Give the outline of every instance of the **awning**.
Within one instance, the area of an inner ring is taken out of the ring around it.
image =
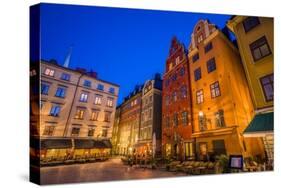
[[[89,149],[94,148],[94,140],[86,139],[75,139],[74,142],[74,148],[77,149]]]
[[[274,113],[272,112],[268,112],[270,113],[266,113],[256,114],[255,116],[248,126],[245,130],[243,134],[246,137],[261,137],[266,135],[267,134],[273,134],[273,119]]]
[[[72,147],[72,143],[71,139],[42,139],[40,140],[41,144],[41,148],[39,149],[63,149],[70,148]]]
[[[108,140],[98,140],[94,142],[94,148],[100,148],[98,149],[105,148],[112,148],[111,142]]]

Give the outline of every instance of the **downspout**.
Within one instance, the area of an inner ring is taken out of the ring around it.
[[[67,137],[67,131],[69,127],[68,125],[69,123],[70,117],[72,110],[73,106],[76,96],[76,95],[78,88],[81,78],[83,75],[82,73],[79,77],[78,82],[77,82],[75,90],[73,99],[71,103],[70,112],[69,112],[65,127],[63,137]]]

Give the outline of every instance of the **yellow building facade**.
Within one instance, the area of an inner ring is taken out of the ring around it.
[[[192,106],[193,132],[192,136],[196,142],[196,152],[198,159],[204,160],[209,157],[222,154],[231,155],[242,155],[245,157],[255,156],[264,157],[263,145],[261,139],[253,138],[244,138],[242,133],[248,125],[254,113],[253,106],[243,68],[240,59],[239,52],[237,49],[224,33],[219,30],[215,25],[211,24],[206,20],[199,20],[195,26],[191,37],[191,41],[188,54],[190,70],[190,75],[192,99]]]
[[[273,18],[263,17],[233,16],[227,23],[228,28],[235,34],[237,41],[243,65],[247,79],[254,107],[255,113],[248,127],[244,132],[244,136],[249,137],[258,137],[263,139],[268,160],[273,160],[273,121],[274,91],[274,47],[273,42],[274,38],[273,31]]]

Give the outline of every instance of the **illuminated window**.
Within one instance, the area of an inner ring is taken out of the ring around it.
[[[260,24],[260,22],[258,18],[256,17],[250,17],[246,18],[243,22],[243,26],[246,33],[254,28]]]
[[[75,115],[75,119],[83,119],[85,111],[86,110],[80,109],[78,108]]]
[[[59,115],[61,108],[59,105],[55,104],[53,105],[52,105],[49,115],[52,116],[56,117],[59,116]]]
[[[70,74],[64,73],[61,74],[61,79],[67,81],[71,80],[70,79]]]
[[[271,54],[271,52],[265,36],[262,37],[250,44],[250,47],[251,51],[254,61],[257,61]]]
[[[107,106],[109,107],[113,107],[113,103],[114,99],[110,97],[108,97],[107,100]]]
[[[274,97],[274,85],[273,74],[272,74],[265,76],[261,78],[260,77],[260,81],[262,86],[263,91],[266,101],[272,101]]]
[[[105,122],[110,122],[111,116],[111,112],[105,112],[104,119]]]
[[[101,105],[102,101],[102,95],[95,95],[95,97],[94,104],[99,105]]]
[[[212,98],[215,98],[221,95],[220,93],[219,82],[218,81],[210,85],[211,95]]]
[[[66,88],[62,87],[58,87],[55,94],[56,97],[64,98],[66,93]]]
[[[44,72],[44,74],[50,76],[54,76],[55,71],[53,69],[47,68],[46,68]]]
[[[207,61],[207,67],[208,73],[210,73],[214,71],[215,69],[216,71],[216,65],[215,58],[211,58],[211,59]]]
[[[84,80],[83,86],[84,85],[86,87],[91,87],[91,81],[88,80]]]
[[[194,73],[195,81],[202,79],[201,78],[201,68],[199,67],[200,68],[195,69]]]
[[[55,128],[55,126],[53,125],[49,125],[45,126],[43,134],[45,136],[53,136]]]
[[[216,126],[220,128],[223,127],[225,127],[224,114],[224,112],[221,108],[219,111],[215,113],[215,118]]]
[[[179,55],[176,59],[176,64],[177,66],[180,62],[180,58]]]
[[[88,94],[86,93],[81,93],[79,101],[82,102],[87,102],[88,98]]]
[[[196,92],[197,104],[203,103],[204,98],[203,93],[203,89],[199,90]]]
[[[94,135],[95,129],[93,128],[89,128],[88,131],[88,137],[93,137]]]
[[[48,84],[42,83],[41,84],[41,94],[46,95],[48,95],[49,89],[50,86]]]
[[[103,137],[107,137],[108,130],[107,129],[103,129],[102,132],[101,136]]]
[[[98,120],[99,112],[101,111],[97,110],[93,110],[91,116],[91,120],[96,121]]]
[[[200,131],[202,131],[207,130],[207,126],[206,117],[204,113],[203,112],[199,112],[198,118],[199,122],[199,127]]]
[[[76,137],[78,137],[80,132],[80,128],[76,127],[73,127],[71,132],[71,136]]]

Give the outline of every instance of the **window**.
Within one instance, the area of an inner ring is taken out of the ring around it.
[[[199,90],[196,92],[197,104],[203,103],[204,98],[203,93],[203,89]]]
[[[225,155],[226,153],[225,143],[224,140],[213,140],[212,142],[213,146],[213,150],[215,155]]]
[[[148,117],[150,120],[152,117],[152,109],[150,107]]]
[[[77,137],[78,135],[79,137],[80,128],[76,127],[73,127],[71,132],[71,136]]]
[[[85,111],[86,110],[81,109],[77,109],[76,113],[74,118],[77,119],[83,119]]]
[[[271,74],[266,76],[265,76],[261,78],[260,79],[260,80],[262,87],[265,98],[267,102],[270,101],[272,101],[274,97],[274,85],[273,74]]]
[[[182,111],[182,123],[183,125],[187,125],[188,123],[188,114],[185,110],[183,113]]]
[[[58,87],[55,94],[56,97],[64,98],[65,97],[66,89],[67,88],[62,87]]]
[[[104,85],[100,84],[98,84],[97,89],[103,91],[104,89]]]
[[[167,96],[165,98],[165,105],[168,106],[169,104],[170,98],[171,97]]]
[[[41,83],[41,94],[46,95],[48,95],[49,87],[51,86],[47,85],[49,84]]]
[[[214,71],[215,69],[216,71],[216,65],[215,58],[211,58],[211,59],[207,61],[207,67],[208,73],[210,73]]]
[[[102,95],[95,95],[95,97],[94,104],[99,105],[101,105],[102,101]]]
[[[204,47],[205,53],[209,52],[213,47],[212,42],[209,43]]]
[[[52,105],[50,112],[51,117],[52,116],[56,116],[55,117],[59,116],[60,111],[61,107],[59,105],[53,104],[55,105]]]
[[[200,131],[203,131],[207,129],[206,118],[206,117],[204,113],[200,111],[199,114],[198,118],[199,122],[199,127]]]
[[[183,99],[187,97],[187,90],[186,86],[182,86],[180,89],[181,97]]]
[[[107,134],[108,130],[107,129],[103,129],[102,132],[101,136],[103,137],[107,137]]]
[[[80,98],[80,100],[78,101],[83,102],[87,102],[88,98],[88,94],[86,93],[81,93]]]
[[[213,98],[220,96],[220,92],[219,83],[218,81],[210,85],[211,95],[212,99]]]
[[[91,87],[91,81],[88,80],[84,80],[83,86],[84,85],[86,87]]]
[[[197,39],[198,43],[200,43],[203,39],[202,33],[201,35],[199,35]]]
[[[175,90],[172,95],[173,101],[174,102],[178,101],[177,100],[177,92]]]
[[[107,106],[109,107],[113,107],[113,103],[114,99],[110,97],[108,97],[107,100]]]
[[[105,122],[110,122],[111,116],[111,112],[105,112],[104,119]]]
[[[194,73],[195,81],[202,79],[201,78],[201,68],[199,67],[200,68],[195,69]]]
[[[178,114],[176,113],[175,112],[173,120],[174,126],[178,126]]]
[[[180,57],[179,56],[177,57],[175,63],[176,61],[176,65],[178,65],[180,61]]]
[[[70,74],[64,73],[61,74],[61,79],[67,81],[71,80],[70,79]]]
[[[44,136],[53,136],[55,128],[56,127],[52,125],[48,125],[47,127],[46,125],[43,133]]]
[[[185,68],[183,67],[181,67],[179,71],[179,75],[182,76],[185,74]]]
[[[166,81],[165,79],[165,86],[168,87],[170,82],[169,77]]]
[[[199,58],[199,53],[196,53],[192,58],[193,63],[197,61]]]
[[[109,93],[114,94],[115,92],[115,88],[111,87],[109,89]]]
[[[215,118],[216,126],[220,128],[223,127],[225,127],[224,114],[224,112],[221,108],[219,111],[215,113]]]
[[[47,68],[46,68],[44,72],[45,75],[50,76],[54,76],[55,71],[53,69]]]
[[[250,44],[250,47],[251,51],[254,61],[257,61],[271,54],[271,52],[265,36],[262,37]]]
[[[171,78],[172,81],[176,81],[177,79],[177,75],[175,74],[173,74]]]
[[[91,120],[96,121],[98,120],[99,110],[93,110],[91,116]]]
[[[89,128],[88,131],[88,137],[93,137],[94,135],[95,129],[93,128]]]
[[[166,117],[165,120],[166,127],[169,127],[170,126],[169,122],[170,124],[169,120],[170,122],[170,118],[168,117]]]
[[[186,142],[185,145],[185,155],[187,159],[194,156],[193,145],[193,143],[191,142]]]
[[[246,33],[257,26],[258,24],[259,26],[260,22],[258,18],[256,17],[250,17],[246,18],[243,22],[243,26]]]

